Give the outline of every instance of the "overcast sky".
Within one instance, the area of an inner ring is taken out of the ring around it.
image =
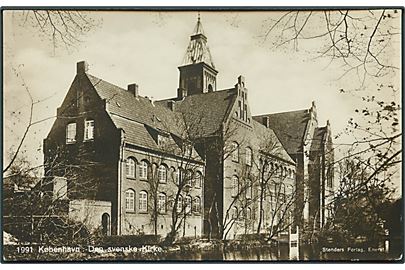
[[[29,98],[23,85],[27,86],[35,100],[46,99],[35,106],[34,120],[39,120],[56,115],[56,108],[60,106],[75,75],[76,62],[83,60],[88,61],[91,74],[124,88],[131,83],[137,83],[140,88],[140,94],[158,99],[175,96],[178,85],[178,67],[181,63],[197,19],[197,12],[94,12],[90,15],[99,22],[99,26],[82,38],[82,42],[68,52],[62,48],[53,49],[51,43],[39,35],[38,30],[27,26],[23,26],[18,17],[7,11],[5,15],[4,35],[5,39],[4,49],[5,57],[4,82],[5,152],[22,136],[28,117]],[[298,51],[287,49],[272,49],[271,40],[263,41],[263,35],[268,28],[269,21],[280,16],[280,12],[201,12],[201,19],[216,68],[219,72],[217,79],[218,90],[233,87],[239,75],[246,77],[246,85],[249,90],[250,107],[253,115],[309,108],[314,100],[317,107],[319,124],[323,126],[328,118],[331,122],[332,130],[335,135],[345,127],[356,106],[355,101],[339,93],[339,89],[355,83],[356,77],[348,77],[343,80],[336,80],[342,70],[335,66],[328,66],[328,59],[313,59],[315,55],[307,53],[311,47],[318,46],[314,42],[301,45]],[[28,135],[24,148],[28,151],[28,156],[38,164],[42,163],[42,142],[49,132],[54,118],[34,126]],[[14,75],[13,68],[18,70],[19,76]],[[394,79],[399,84],[399,77]]]

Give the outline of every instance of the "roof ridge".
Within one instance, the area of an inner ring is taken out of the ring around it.
[[[255,117],[261,117],[265,116],[274,115],[284,114],[291,113],[304,112],[308,111],[309,113],[309,109],[302,109],[298,110],[288,111],[273,113],[268,113],[257,115],[252,116]]]

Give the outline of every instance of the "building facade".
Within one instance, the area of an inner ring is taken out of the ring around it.
[[[55,198],[69,200],[69,216],[73,219],[87,223],[92,228],[101,228],[104,234],[125,235],[142,233],[165,235],[172,233],[185,237],[210,237],[229,239],[251,234],[279,235],[294,225],[316,220],[318,228],[325,223],[328,188],[333,188],[329,181],[332,174],[328,166],[333,156],[329,123],[326,127],[318,128],[315,106],[299,115],[307,120],[303,128],[300,121],[277,119],[277,114],[255,116],[251,114],[247,84],[243,76],[238,77],[234,86],[228,89],[218,90],[216,80],[217,72],[208,46],[208,42],[199,17],[181,66],[177,94],[173,98],[154,101],[140,95],[137,84],[132,84],[123,89],[91,75],[85,62],[77,62],[77,73],[63,103],[57,110],[57,118],[44,142],[45,176],[43,183]],[[292,131],[298,138],[290,138],[282,133]],[[286,118],[291,114],[295,116],[295,112],[288,112]]]

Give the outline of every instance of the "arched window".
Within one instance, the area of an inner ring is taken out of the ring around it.
[[[143,159],[140,163],[139,168],[139,175],[140,179],[145,180],[147,179],[148,175],[148,162],[144,160]]]
[[[185,201],[185,211],[187,214],[191,212],[192,208],[192,197],[189,195],[187,195]]]
[[[194,199],[193,206],[193,212],[199,213],[200,211],[201,213],[201,201],[200,197],[196,196]]]
[[[238,209],[235,205],[232,210],[232,217],[233,219],[237,219],[238,217]]]
[[[125,201],[126,211],[134,211],[135,209],[135,193],[132,189],[128,189],[125,193]]]
[[[94,120],[90,119],[86,119],[84,123],[84,140],[93,140],[94,138]]]
[[[236,142],[232,142],[232,161],[237,162],[239,162],[239,144]]]
[[[167,181],[167,169],[166,165],[162,164],[161,164],[158,169],[158,178],[160,183],[166,183]]]
[[[177,202],[177,212],[180,213],[182,212],[183,206],[183,199],[182,195],[179,195]]]
[[[249,220],[253,219],[252,218],[252,212],[250,207],[249,206],[246,210],[246,218]]]
[[[186,171],[185,178],[184,180],[186,181],[185,185],[187,185],[191,187],[192,185],[193,175],[193,171],[190,169]]]
[[[252,197],[252,181],[249,179],[247,179],[246,182],[246,198],[249,199]]]
[[[147,212],[148,208],[148,195],[146,191],[141,191],[139,194],[139,208],[140,212]]]
[[[291,179],[292,177],[292,170],[290,169],[288,169],[288,175]]]
[[[136,162],[133,157],[129,157],[126,161],[126,176],[130,178],[135,178]]]
[[[111,235],[111,230],[110,215],[108,213],[104,213],[102,216],[102,231],[103,235],[107,235],[107,236]]]
[[[202,179],[203,181],[202,173],[199,171],[197,171],[194,178],[195,179],[194,186],[196,188],[201,188],[202,184]]]
[[[239,191],[239,179],[235,174],[232,178],[231,189],[232,189],[231,191],[231,195],[232,197],[236,197],[238,195]]]
[[[76,141],[76,123],[69,123],[66,127],[66,143],[68,144],[75,143]]]
[[[252,166],[252,149],[249,147],[247,147],[246,150],[246,165],[251,166]]]
[[[159,213],[166,213],[166,195],[164,193],[160,193],[158,196],[158,209]]]
[[[182,185],[184,180],[184,169],[180,168],[178,168],[176,172],[176,178],[175,178],[177,186],[178,185]]]

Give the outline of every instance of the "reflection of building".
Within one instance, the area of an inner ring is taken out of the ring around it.
[[[298,155],[289,148],[287,137],[280,134],[271,117],[253,117],[251,113],[245,79],[241,75],[233,88],[217,90],[216,76],[218,72],[215,68],[199,18],[180,69],[179,87],[174,98],[156,101],[141,96],[137,84],[130,84],[126,90],[90,75],[85,62],[78,62],[76,76],[62,104],[57,110],[57,119],[44,143],[46,175],[45,180],[51,180],[53,190],[64,190],[61,195],[70,201],[71,218],[86,220],[90,218],[94,228],[98,223],[106,233],[119,234],[156,233],[165,235],[169,232],[174,215],[181,219],[178,232],[180,236],[207,236],[232,238],[243,234],[262,233],[274,230],[284,230],[292,223],[297,194],[301,192],[297,187],[309,189],[309,185],[303,185],[309,160],[315,164],[322,164],[323,156],[314,155],[313,159]],[[310,212],[323,202],[323,188],[319,188],[320,180],[312,181],[315,188],[310,189],[313,202],[309,202]],[[305,144],[304,150],[323,153],[323,145]],[[309,141],[317,125],[307,132]],[[315,113],[312,108],[307,115]],[[286,128],[295,129],[292,124]]]

